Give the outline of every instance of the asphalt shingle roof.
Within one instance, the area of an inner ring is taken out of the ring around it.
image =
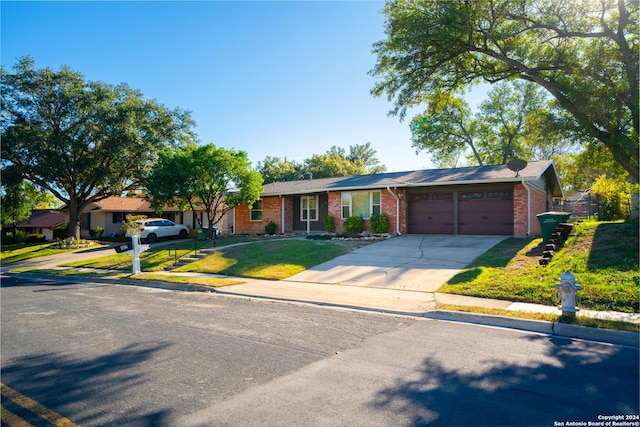
[[[33,210],[29,219],[27,220],[16,223],[16,228],[28,228],[32,227],[51,228],[65,224],[65,214],[57,210],[45,209],[47,210]]]
[[[325,191],[341,191],[353,189],[382,188],[390,187],[394,188],[417,187],[462,184],[474,184],[504,182],[515,182],[539,180],[544,174],[552,174],[551,179],[555,195],[561,192],[555,168],[552,161],[529,162],[526,167],[519,172],[518,176],[505,165],[493,165],[489,166],[423,170],[387,173],[343,177],[327,178],[271,183],[264,185],[263,196],[275,195],[298,194]]]

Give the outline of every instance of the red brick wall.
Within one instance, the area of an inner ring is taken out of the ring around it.
[[[381,190],[381,203],[382,213],[389,215],[390,221],[390,233],[395,233],[397,220],[396,217],[396,200],[385,188]],[[328,194],[328,214],[336,219],[336,231],[339,232],[343,231],[343,225],[344,221],[341,217],[341,192],[332,192]],[[404,190],[398,190],[396,194],[400,194],[400,229],[401,233],[404,233],[406,229],[406,206],[404,206],[406,202],[406,195]],[[365,226],[369,229],[368,220],[365,220]]]
[[[521,184],[514,184],[514,236],[527,236],[527,189]],[[530,235],[535,236],[539,235],[541,231],[537,215],[547,211],[548,202],[548,197],[546,193],[530,185],[529,184],[530,198],[529,218],[530,222]]]
[[[245,234],[265,234],[265,226],[271,221],[275,222],[278,225],[277,232],[282,234],[281,223],[281,197],[266,197],[262,198],[263,206],[263,215],[261,221],[250,221],[250,211],[248,207],[244,205],[239,206],[235,208],[235,229],[236,233]]]
[[[344,222],[341,218],[341,192],[330,192],[328,195],[328,215],[334,217],[337,232],[343,231],[343,224]]]

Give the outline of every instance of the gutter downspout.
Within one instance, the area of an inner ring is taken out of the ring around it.
[[[531,226],[530,209],[531,198],[530,189],[527,185],[524,179],[521,182],[523,186],[527,191],[527,213],[526,211],[527,219],[527,236],[530,236],[531,232]]]
[[[283,196],[279,196],[281,197],[281,233],[284,234],[285,232],[285,199]]]
[[[400,220],[399,216],[400,212],[400,200],[398,196],[392,191],[391,190],[389,186],[386,187],[387,191],[393,196],[396,201],[396,232],[398,236],[401,235],[399,226]]]

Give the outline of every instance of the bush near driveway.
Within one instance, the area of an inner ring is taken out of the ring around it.
[[[509,238],[495,246],[436,291],[472,296],[551,305],[558,305],[559,299],[554,286],[563,272],[570,271],[576,276],[578,284],[585,288],[577,292],[579,308],[598,310],[609,310],[625,312],[639,312],[639,302],[638,219],[625,222],[585,222],[575,225],[574,236],[570,237],[563,248],[556,253],[548,266],[540,266],[538,261],[542,252],[542,239]]]

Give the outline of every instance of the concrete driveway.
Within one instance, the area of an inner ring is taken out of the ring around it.
[[[289,282],[304,282],[358,286],[428,292],[433,292],[476,258],[496,244],[503,240],[508,236],[456,236],[434,235],[403,235],[360,248],[286,279]]]

